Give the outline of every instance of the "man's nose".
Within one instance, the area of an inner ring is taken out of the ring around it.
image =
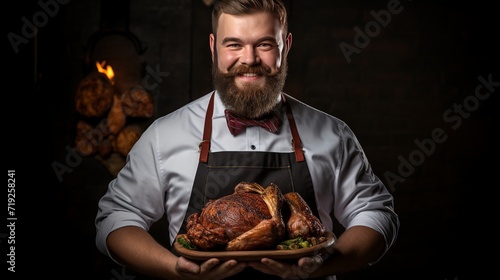
[[[249,46],[245,46],[247,47],[243,48],[241,57],[240,58],[240,62],[243,63],[241,64],[252,65],[260,63],[260,59],[257,52],[254,47]]]

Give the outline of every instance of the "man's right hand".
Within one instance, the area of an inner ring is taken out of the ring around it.
[[[220,263],[220,260],[216,258],[212,258],[200,264],[198,264],[188,259],[181,256],[177,259],[176,266],[176,273],[184,279],[223,279],[234,275],[240,272],[249,265],[245,262],[239,262],[235,260],[230,260]]]

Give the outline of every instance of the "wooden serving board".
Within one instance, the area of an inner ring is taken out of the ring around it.
[[[188,249],[177,241],[174,244],[174,248],[180,255],[193,260],[207,260],[211,258],[217,258],[222,261],[233,259],[240,261],[260,261],[261,258],[282,259],[298,259],[302,257],[311,256],[318,254],[320,250],[332,245],[335,242],[336,238],[333,232],[328,231],[326,234],[327,240],[317,245],[306,248],[287,250],[263,250],[241,251],[204,251]]]

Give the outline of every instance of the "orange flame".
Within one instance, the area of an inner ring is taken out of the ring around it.
[[[102,63],[99,63],[97,60],[96,65],[97,69],[100,73],[104,73],[113,84],[114,80],[113,80],[115,75],[113,70],[111,66],[110,65],[104,66],[106,65],[106,61],[102,61]],[[107,68],[104,68],[105,67]]]

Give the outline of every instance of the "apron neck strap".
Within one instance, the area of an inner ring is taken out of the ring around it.
[[[208,161],[208,155],[210,148],[210,143],[212,128],[212,121],[214,102],[215,91],[214,91],[210,99],[206,113],[205,120],[203,136],[202,142],[199,144],[200,152],[200,157],[199,161],[205,163],[209,162]]]
[[[202,142],[199,145],[200,153],[200,157],[199,161],[203,163],[207,163],[210,146],[212,127],[212,120],[213,114],[214,100],[215,90],[210,99],[207,109],[205,119],[204,129]],[[292,144],[294,149],[295,157],[297,162],[302,162],[305,160],[300,139],[294,118],[292,113],[291,108],[286,99],[284,94],[282,94],[282,99],[285,105],[286,109],[286,113],[288,120],[293,139]]]
[[[292,145],[294,149],[296,160],[298,162],[302,162],[305,160],[302,148],[301,140],[300,139],[296,125],[292,112],[291,108],[285,97],[285,96],[282,92],[282,99],[285,105],[286,109],[287,116],[289,124],[293,139],[292,140]]]

